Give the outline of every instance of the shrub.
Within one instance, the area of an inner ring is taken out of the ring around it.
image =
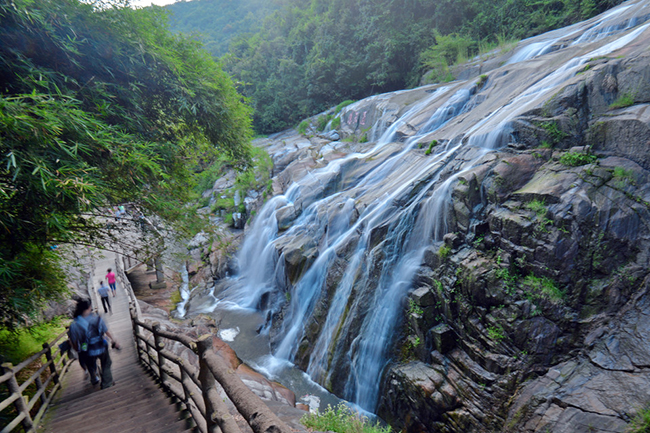
[[[298,125],[297,130],[300,134],[304,135],[306,132],[309,125],[309,121],[305,120]]]
[[[373,425],[369,423],[366,417],[361,416],[348,407],[341,403],[336,408],[332,408],[329,404],[325,411],[321,413],[304,415],[301,420],[302,424],[309,428],[321,431],[329,431],[337,433],[391,433],[390,427],[381,427],[378,423]]]
[[[596,155],[591,154],[587,153],[573,152],[568,152],[561,156],[560,160],[559,160],[561,164],[569,166],[574,167],[580,166],[592,163],[597,159]]]
[[[537,277],[533,275],[527,275],[522,282],[523,286],[528,289],[527,292],[530,298],[535,299],[547,299],[554,302],[560,302],[564,300],[565,294],[563,291],[558,288],[552,280],[546,277]]]
[[[355,102],[354,100],[345,100],[336,106],[335,113],[336,114],[337,114],[345,107]]]
[[[487,328],[488,336],[489,338],[498,342],[499,342],[505,339],[505,333],[504,329],[500,326],[496,325],[497,326],[491,326]]]
[[[569,135],[559,129],[557,123],[552,121],[547,122],[543,122],[539,123],[539,127],[543,129],[548,135],[551,141],[549,145],[553,146],[561,141]]]
[[[441,258],[445,259],[450,256],[451,252],[451,247],[450,247],[447,245],[442,245],[439,250],[439,254]]]
[[[337,129],[340,127],[341,123],[341,118],[339,117],[337,117],[332,120],[332,129]]]
[[[323,132],[326,127],[328,123],[332,118],[333,116],[329,114],[325,116],[319,116],[317,120],[317,127],[316,125],[317,130]]]

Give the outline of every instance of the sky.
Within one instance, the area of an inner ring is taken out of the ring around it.
[[[150,6],[153,2],[153,4],[161,6],[173,3],[177,1],[178,0],[131,0],[131,5],[134,6],[139,7],[143,7]]]

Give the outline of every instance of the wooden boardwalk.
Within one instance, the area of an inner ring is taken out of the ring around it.
[[[110,349],[114,386],[103,390],[92,386],[77,363],[73,365],[53,406],[49,409],[44,421],[39,429],[40,432],[55,433],[73,432],[78,433],[162,433],[183,432],[191,430],[168,398],[138,362],[133,337],[127,295],[118,280],[117,297],[111,297],[113,314],[105,314],[100,306],[101,314],[111,332],[123,348],[119,351]],[[102,252],[103,257],[96,257],[94,283],[95,288],[99,287],[98,282],[103,279],[108,268],[115,268],[115,254],[107,252]]]

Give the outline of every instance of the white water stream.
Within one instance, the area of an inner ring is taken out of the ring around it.
[[[217,308],[260,310],[265,314],[263,333],[275,326],[276,337],[272,356],[259,356],[255,361],[256,367],[273,376],[298,356],[305,332],[319,306],[328,307],[319,320],[317,338],[309,343],[307,374],[317,383],[326,384],[345,380],[342,397],[369,411],[376,409],[382,372],[389,360],[404,304],[427,248],[437,247],[448,230],[452,189],[461,176],[481,163],[487,155],[513,141],[511,123],[517,116],[541,105],[579,71],[589,59],[611,53],[634,41],[650,24],[637,25],[647,19],[647,2],[628,2],[594,19],[529,40],[529,44],[517,50],[508,63],[515,64],[550,53],[557,44],[575,49],[586,46],[581,55],[570,56],[548,72],[537,71],[525,85],[497,108],[483,114],[474,83],[455,83],[442,87],[412,106],[388,128],[381,118],[372,128],[376,136],[382,134],[369,151],[349,155],[311,172],[293,184],[284,194],[270,199],[256,217],[238,254],[240,273],[223,284],[227,288],[213,296],[214,302],[196,308],[193,312],[213,310]],[[279,247],[297,240],[309,244],[317,256],[293,286],[287,281],[284,256],[278,254]],[[462,131],[438,146],[430,156],[424,157],[415,147],[437,131]],[[278,216],[287,212],[299,215],[285,232],[278,229]],[[398,131],[408,124],[417,131],[403,143],[398,143]],[[332,287],[328,287],[328,278],[337,271],[340,276]],[[233,327],[226,337],[234,339],[240,328]],[[280,324],[273,324],[273,315],[282,311]],[[363,205],[358,203],[366,197],[376,197]],[[455,125],[459,122],[466,122],[462,128]],[[341,251],[348,251],[343,260]]]

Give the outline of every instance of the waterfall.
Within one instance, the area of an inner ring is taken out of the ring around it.
[[[404,304],[428,248],[437,248],[450,229],[451,193],[459,178],[483,162],[488,154],[513,142],[512,122],[521,114],[539,107],[566,82],[591,58],[608,54],[630,43],[648,28],[649,24],[637,27],[643,8],[637,3],[628,3],[595,19],[531,40],[510,59],[510,65],[550,52],[555,45],[590,43],[577,57],[561,60],[547,73],[535,70],[521,88],[508,94],[506,104],[484,110],[474,84],[461,82],[440,86],[431,94],[411,103],[392,124],[381,118],[372,127],[372,137],[378,137],[373,146],[362,153],[353,153],[309,172],[292,184],[285,194],[269,199],[255,219],[238,253],[239,273],[229,279],[227,288],[218,294],[219,301],[237,308],[263,309],[267,314],[267,331],[275,313],[282,312],[282,321],[277,324],[273,364],[280,365],[279,360],[294,361],[318,306],[327,306],[318,319],[318,332],[312,333],[309,353],[303,355],[307,363],[307,373],[319,384],[328,384],[337,379],[344,381],[342,395],[370,412],[376,408],[382,373],[389,360]],[[314,253],[308,267],[292,285],[286,277],[284,247],[297,238]],[[427,155],[417,149],[418,143],[429,143],[434,138],[445,138]],[[399,133],[407,127],[416,132],[404,140]],[[362,106],[361,101],[344,108],[343,115]],[[377,103],[389,101],[391,96],[379,95],[372,100]],[[328,278],[334,271],[338,272],[336,281],[328,286]],[[612,34],[618,32],[618,39],[595,42]],[[334,371],[340,363],[346,363],[345,371]],[[272,373],[273,365],[264,366]]]

